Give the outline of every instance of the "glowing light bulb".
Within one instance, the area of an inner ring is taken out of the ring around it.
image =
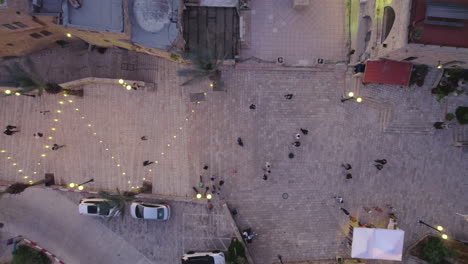
[[[56,128],[51,128],[52,131],[56,131]]]
[[[7,157],[7,159],[11,159],[11,157]]]
[[[360,97],[359,97],[355,100],[359,103],[361,103],[363,99]]]
[[[179,127],[179,130],[182,130],[182,127]]]
[[[353,97],[354,95],[354,93],[353,92],[349,92],[348,95],[349,97]]]
[[[17,163],[12,163],[12,166],[17,166]]]
[[[75,111],[79,111],[79,108],[75,108]]]
[[[112,156],[111,159],[114,159],[116,157]]]
[[[17,96],[18,96],[22,95],[18,92],[15,92],[16,97]]]
[[[80,190],[80,191],[84,189],[84,187],[85,186],[82,185],[78,186],[78,190]]]
[[[103,143],[102,139],[101,141],[100,139],[99,143]]]
[[[88,128],[89,127],[93,126],[91,124],[87,124]]]
[[[40,166],[42,164],[39,162],[36,164]]]
[[[150,172],[152,172],[152,169],[147,170]]]
[[[124,173],[123,171],[122,175],[126,175],[125,171]]]
[[[5,94],[9,95],[13,92],[11,90],[5,90]]]
[[[122,79],[120,79],[118,80],[119,84],[123,84],[124,82],[124,80]]]
[[[29,178],[29,176],[23,176],[24,180],[25,179]]]
[[[204,94],[206,97],[207,93],[206,92],[202,94]]]
[[[21,169],[19,169],[18,172],[20,172],[20,173],[24,171]]]
[[[118,164],[117,163],[117,167],[120,167],[122,165]]]
[[[46,157],[48,155],[44,154],[41,154],[41,157]]]
[[[72,36],[72,34],[70,33],[66,33],[66,36],[69,38],[73,37]]]
[[[168,144],[166,145],[169,147],[172,145]]]
[[[156,159],[155,163],[158,164],[159,163]]]
[[[107,148],[104,150],[109,151],[109,149]]]
[[[133,88],[129,85],[127,85],[126,88],[127,90],[131,90]]]
[[[212,199],[212,195],[211,194],[207,194],[206,197],[208,200]]]
[[[51,147],[49,145],[45,145],[44,148],[49,149]]]
[[[192,109],[191,112],[194,113],[196,111]]]
[[[69,186],[71,188],[73,188],[77,185],[74,183],[70,183]]]
[[[33,172],[33,174],[37,174],[37,172]]]
[[[146,180],[146,178],[142,178],[142,180]]]
[[[69,103],[73,103],[73,100],[69,99],[71,100],[68,100]]]
[[[52,121],[57,122],[59,121],[59,119],[55,119]]]
[[[64,101],[59,101],[58,103],[62,105],[64,104]]]
[[[57,113],[62,113],[62,111],[60,110],[56,110]]]
[[[29,180],[29,184],[33,184],[33,181],[31,180]]]
[[[174,135],[173,138],[176,138],[178,136]]]
[[[0,150],[1,153],[5,153],[7,151],[5,150]]]
[[[54,138],[51,136],[49,136],[48,139],[51,140]]]
[[[162,152],[161,151],[161,155],[164,155],[166,153]]]
[[[66,97],[69,95],[65,93],[64,92],[63,96]]]
[[[203,196],[199,193],[197,193],[196,196],[197,199],[201,199],[202,197]]]
[[[132,183],[130,182],[132,181],[128,181],[128,184]]]
[[[444,239],[448,239],[448,236],[446,234],[442,234],[441,237]]]
[[[83,116],[81,116],[81,119],[85,119],[85,117]]]

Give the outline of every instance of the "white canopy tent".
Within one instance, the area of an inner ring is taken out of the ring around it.
[[[402,259],[404,236],[404,231],[400,230],[381,229],[369,228],[354,228],[353,234],[352,251],[351,256],[352,258],[373,259],[392,260],[401,261]]]

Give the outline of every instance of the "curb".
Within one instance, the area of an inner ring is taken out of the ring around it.
[[[58,257],[47,250],[38,245],[38,243],[37,243],[25,238],[23,238],[22,241],[23,241],[35,248],[43,252],[50,257],[51,257],[57,262],[61,264],[65,264],[65,262],[64,262],[58,258]]]
[[[246,255],[247,261],[250,264],[254,264],[253,258],[252,258],[248,249],[241,234],[241,232],[238,227],[231,213],[227,204],[226,202],[222,203],[222,207],[224,208],[225,212],[229,217],[227,218],[230,220],[228,220],[232,226],[237,232],[236,233],[235,231],[237,240],[241,242],[244,247]]]

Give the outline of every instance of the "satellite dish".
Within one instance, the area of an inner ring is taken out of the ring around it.
[[[168,0],[135,0],[133,7],[133,12],[137,22],[140,27],[146,31],[153,33],[161,31],[170,21],[170,17],[171,9],[170,4]]]

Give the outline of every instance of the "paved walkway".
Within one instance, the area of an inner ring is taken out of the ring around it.
[[[467,213],[466,201],[468,164],[466,151],[451,146],[452,137],[449,130],[418,134],[382,133],[379,102],[390,101],[389,107],[394,111],[396,124],[404,124],[419,117],[424,125],[434,121],[440,108],[424,90],[369,86],[360,89],[363,96],[375,98],[377,103],[339,102],[345,88],[345,74],[326,68],[312,70],[258,69],[238,66],[223,72],[228,92],[211,92],[207,81],[184,89],[177,85],[183,81],[175,75],[178,65],[144,55],[116,50],[101,55],[78,51],[69,54],[61,49],[43,52],[35,58],[52,67],[43,67],[50,80],[63,82],[88,76],[142,80],[154,84],[155,90],[133,91],[129,93],[118,86],[101,86],[85,87],[85,98],[76,100],[100,135],[121,160],[126,175],[117,167],[86,125],[71,118],[75,113],[63,112],[65,125],[58,130],[57,139],[68,146],[50,155],[42,172],[53,172],[65,183],[96,177],[96,186],[129,188],[146,175],[140,162],[145,158],[165,152],[152,177],[154,192],[193,196],[192,186],[198,185],[199,175],[204,175],[205,183],[212,174],[225,181],[221,195],[229,204],[239,210],[237,221],[241,228],[251,227],[260,235],[250,246],[256,263],[272,263],[280,253],[285,261],[333,258],[337,255],[346,256],[347,250],[343,244],[347,220],[332,197],[339,194],[345,198],[344,206],[353,215],[374,223],[385,217],[375,211],[376,218],[369,218],[362,208],[390,204],[396,208],[400,226],[406,233],[405,245],[409,245],[429,230],[416,224],[419,218],[431,223],[444,225],[452,235],[464,240],[468,237],[467,223],[454,213]],[[31,135],[39,126],[53,124],[52,117],[42,117],[37,111],[55,104],[55,96],[45,96],[39,100],[26,97],[1,98],[0,117],[4,124],[13,123],[22,126],[22,132],[12,137],[0,136],[0,143],[13,151],[15,159],[30,170],[35,166],[37,151],[43,147]],[[21,180],[22,176],[8,159],[0,158],[2,179]],[[302,137],[300,148],[293,147],[294,135],[301,127],[309,129],[309,134]],[[206,101],[199,104],[189,102],[190,93],[207,92]],[[340,165],[344,162],[352,164],[353,180],[346,181]],[[266,161],[272,163],[272,172],[267,182],[262,180],[262,167]],[[373,159],[386,158],[388,163],[381,172],[373,166]],[[133,236],[120,229],[126,240],[135,241]],[[413,109],[409,119],[404,119],[404,109]],[[142,134],[150,134],[147,142],[138,141]],[[242,137],[245,147],[236,144],[237,137]],[[287,93],[295,94],[291,101],[282,96]],[[128,71],[128,64],[135,65],[135,71]],[[152,249],[141,247],[147,256]],[[252,103],[257,105],[256,111],[248,108]],[[294,160],[287,157],[290,151],[295,154]],[[210,165],[206,172],[202,168],[204,164]],[[175,134],[177,141],[169,142]],[[181,126],[182,132],[174,134]],[[192,209],[183,213],[192,214]]]

